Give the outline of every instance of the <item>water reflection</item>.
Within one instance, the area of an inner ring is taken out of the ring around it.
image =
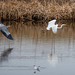
[[[50,54],[48,54],[48,60],[52,66],[56,66],[56,65],[58,62],[58,57],[56,53],[56,42],[55,44],[56,40],[56,37],[54,35],[51,41],[51,47]]]
[[[1,62],[8,60],[8,57],[11,52],[13,49],[14,48],[9,48],[5,50],[1,53],[0,59],[0,63]]]
[[[49,54],[48,56],[50,64],[53,66],[54,66],[58,63],[58,59],[57,55],[55,55],[51,54],[53,55]]]
[[[74,69],[75,69],[74,67],[75,63],[75,49],[74,51],[75,47],[74,45],[75,43],[75,36],[74,31],[75,33],[75,27],[74,25],[75,23],[63,22],[64,25],[65,24],[67,25],[65,26],[60,31],[59,29],[57,34],[53,34],[53,32],[51,31],[46,32],[47,23],[39,23],[27,22],[25,23],[8,22],[4,24],[8,25],[6,24],[11,25],[11,31],[9,28],[9,30],[13,37],[14,36],[15,41],[11,41],[7,40],[0,32],[0,53],[2,53],[2,51],[10,46],[10,48],[14,48],[14,50],[10,53],[10,57],[8,59],[10,60],[7,62],[2,62],[4,63],[0,65],[4,67],[0,67],[0,73],[3,74],[4,74],[4,70],[8,70],[7,75],[12,74],[14,73],[20,75],[22,74],[23,75],[27,74],[30,75],[34,73],[34,70],[33,65],[40,66],[40,72],[36,72],[37,74],[39,73],[39,75],[44,75],[49,74],[56,75],[54,74],[59,75],[72,75],[70,74],[74,75],[75,73]],[[59,22],[57,21],[60,26],[61,24],[63,23]],[[10,70],[12,70],[12,71],[10,74]],[[67,70],[64,70],[65,69]]]

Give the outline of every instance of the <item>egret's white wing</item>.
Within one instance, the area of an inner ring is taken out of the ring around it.
[[[56,33],[57,31],[57,25],[56,25],[53,27],[52,28],[53,33]]]
[[[57,20],[51,20],[53,21],[50,21],[49,20],[48,25],[46,29],[49,30],[50,30],[50,28],[54,26],[56,21]]]
[[[48,25],[53,26],[55,25],[56,20],[52,20],[48,22]]]

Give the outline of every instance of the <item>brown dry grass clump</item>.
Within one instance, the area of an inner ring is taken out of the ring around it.
[[[49,0],[47,1],[43,0],[45,1],[33,0],[27,0],[29,1],[25,0],[10,0],[4,1],[6,0],[2,1],[4,0],[0,1],[0,19],[3,20],[12,20],[19,21],[34,20],[46,20],[55,19],[53,18],[58,19],[75,19],[75,4],[74,0],[65,0],[67,1],[61,0]]]

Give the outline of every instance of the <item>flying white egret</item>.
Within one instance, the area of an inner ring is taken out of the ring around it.
[[[10,26],[6,26],[0,22],[0,30],[4,35],[4,37],[5,35],[8,39],[13,40],[12,36],[11,35],[8,31],[7,28]]]
[[[54,34],[55,33],[57,32],[57,29],[61,29],[63,25],[64,26],[66,24],[62,24],[61,27],[58,27],[58,24],[55,25],[56,20],[51,20],[53,21],[49,21],[48,24],[47,28],[45,29],[50,30],[51,27]]]

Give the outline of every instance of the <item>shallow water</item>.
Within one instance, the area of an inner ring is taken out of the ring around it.
[[[23,23],[9,22],[5,22],[3,23],[7,25],[11,25],[11,27],[9,29],[9,30],[12,35],[14,39],[14,41],[12,41],[8,40],[5,36],[3,36],[1,32],[0,35],[0,75],[26,75],[34,75],[34,71],[33,67],[34,65],[39,66],[40,66],[40,72],[38,71],[36,71],[36,75],[54,75],[75,75],[75,66],[74,68],[75,62],[75,33],[75,23],[73,22],[60,22],[59,20],[58,24],[61,25],[63,23],[67,24],[62,28],[63,29],[58,30],[56,34],[55,34],[50,30],[51,31],[46,31],[47,23],[42,23],[36,22],[38,23],[30,22]]]

